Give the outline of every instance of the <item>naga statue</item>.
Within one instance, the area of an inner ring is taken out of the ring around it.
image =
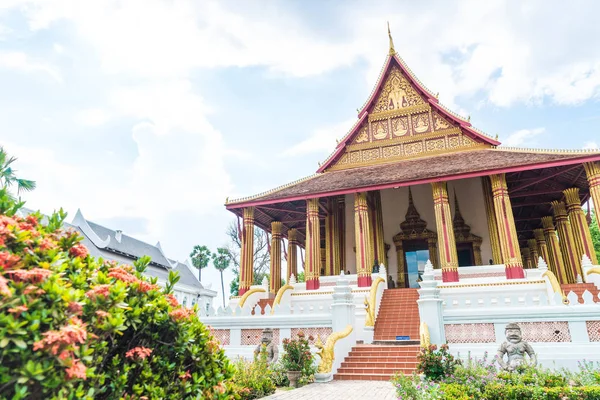
[[[267,358],[267,363],[271,364],[276,362],[278,358],[278,346],[273,343],[273,333],[272,329],[267,328],[262,331],[261,343],[257,347],[254,352],[256,354],[260,354],[264,345],[265,349]]]
[[[365,324],[365,326],[369,327],[373,327],[375,323],[374,308],[369,301],[365,295],[364,303],[366,311]]]
[[[505,329],[506,340],[499,348],[496,358],[502,369],[512,372],[516,370],[521,365],[526,363],[525,354],[528,354],[530,359],[530,364],[535,365],[537,361],[536,355],[531,345],[528,343],[522,340],[522,334],[519,325],[515,323],[508,323]],[[507,354],[507,362],[504,362],[504,355]]]
[[[318,368],[318,373],[330,373],[332,370],[334,358],[334,347],[336,342],[340,339],[347,337],[351,333],[353,329],[352,325],[348,325],[343,331],[337,332],[332,333],[327,339],[324,346],[319,336],[317,334],[317,339],[315,345],[319,350],[317,352],[321,359]]]

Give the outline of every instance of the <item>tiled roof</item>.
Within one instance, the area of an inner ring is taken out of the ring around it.
[[[543,151],[523,149],[487,148],[483,149],[450,153],[435,156],[404,160],[388,164],[384,164],[351,169],[325,172],[291,185],[256,196],[228,202],[227,207],[231,209],[266,201],[276,203],[282,201],[314,197],[336,193],[359,191],[358,189],[381,188],[387,185],[402,184],[413,182],[434,181],[437,177],[450,179],[470,174],[474,176],[500,172],[504,170],[508,171],[517,167],[532,168],[562,162],[575,164],[579,160],[600,159],[600,152],[563,151]]]

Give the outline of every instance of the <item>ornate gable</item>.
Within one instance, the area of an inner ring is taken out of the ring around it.
[[[468,150],[472,148],[491,147],[500,143],[479,133],[470,127],[470,123],[451,113],[438,103],[437,98],[424,89],[396,54],[392,46],[386,64],[373,93],[359,114],[359,121],[352,131],[341,141],[332,156],[319,168],[318,172],[352,168],[396,161],[454,151]]]

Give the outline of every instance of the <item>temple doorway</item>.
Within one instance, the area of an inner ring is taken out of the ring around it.
[[[404,245],[405,253],[405,267],[404,286],[400,286],[398,287],[411,288],[420,288],[418,283],[421,279],[421,276],[424,270],[426,262],[429,258],[428,242],[424,240],[416,240],[414,241],[405,241]]]

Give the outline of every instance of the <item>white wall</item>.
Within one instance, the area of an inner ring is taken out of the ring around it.
[[[481,249],[483,263],[486,264],[491,257],[491,248],[482,186],[480,178],[472,178],[448,182],[448,188],[452,213],[454,217],[454,190],[456,190],[462,215],[466,223],[471,226],[471,232],[483,238]],[[386,189],[381,191],[381,196],[383,216],[383,223],[385,243],[390,246],[387,265],[389,274],[396,278],[397,274],[397,260],[393,237],[400,232],[400,223],[404,221],[408,206],[408,187],[401,187],[396,189]],[[349,269],[352,274],[356,273],[356,258],[354,250],[355,243],[354,220],[354,194],[349,194],[344,197],[346,202],[345,215],[345,245],[346,261],[345,272]],[[427,229],[437,232],[435,219],[432,189],[430,184],[411,186],[414,203],[423,220],[427,222]]]

